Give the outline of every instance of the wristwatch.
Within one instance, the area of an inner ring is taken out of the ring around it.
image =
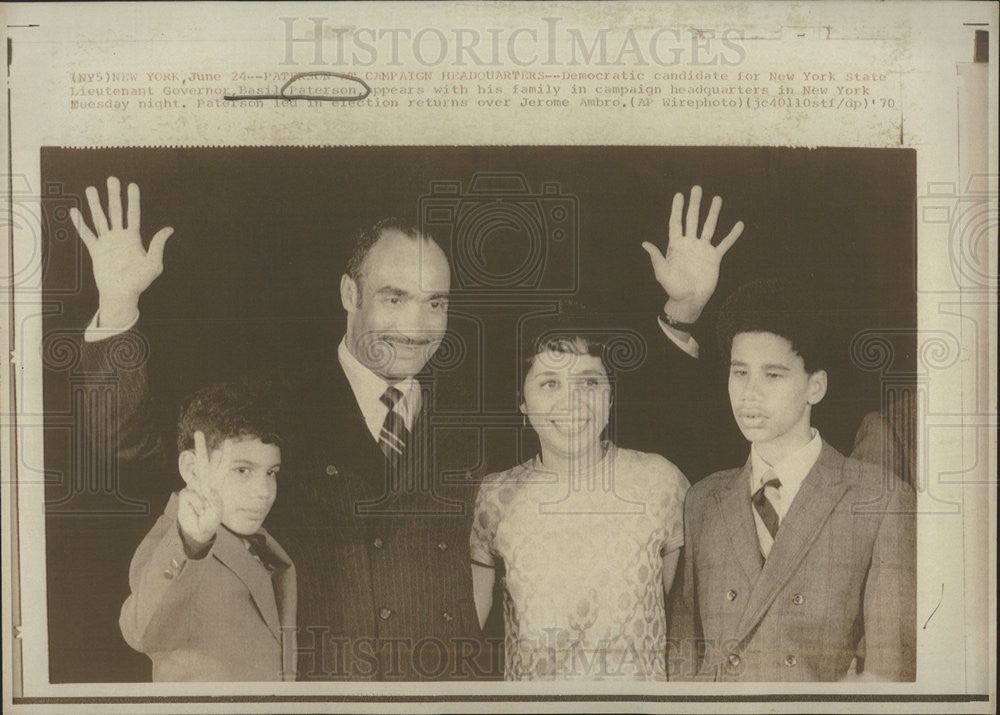
[[[661,311],[660,317],[665,324],[677,330],[690,333],[695,327],[695,323],[688,323],[682,322],[673,317],[665,309]]]

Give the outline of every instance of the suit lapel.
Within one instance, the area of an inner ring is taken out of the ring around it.
[[[761,571],[761,559],[758,539],[751,511],[750,492],[750,461],[730,480],[726,486],[716,492],[717,504],[729,535],[731,548],[750,582],[756,582]]]
[[[782,522],[767,560],[749,597],[744,614],[737,629],[736,637],[741,640],[757,625],[781,589],[793,574],[822,530],[824,524],[843,496],[847,488],[842,478],[844,458],[825,442],[819,458],[803,482],[788,512]],[[758,543],[751,513],[749,524],[754,533],[754,546]]]
[[[341,366],[338,362],[331,370],[332,394],[330,399],[331,407],[336,413],[333,419],[327,420],[324,424],[337,426],[336,434],[327,435],[328,440],[333,443],[334,448],[341,458],[355,465],[360,469],[370,469],[374,464],[382,465],[384,458],[382,452],[369,430],[363,414],[348,380]]]
[[[262,529],[267,545],[273,556],[284,564],[272,574],[272,580],[279,624],[281,630],[277,635],[282,648],[283,680],[294,680],[296,659],[297,589],[295,568],[286,552],[266,531]]]
[[[217,542],[212,551],[213,555],[236,575],[247,587],[261,616],[275,637],[280,643],[280,625],[275,590],[270,573],[260,565],[241,540],[224,528],[220,528],[217,537]]]
[[[261,533],[265,536],[267,546],[273,556],[283,564],[272,575],[272,581],[278,615],[279,624],[282,626],[295,624],[295,609],[296,601],[295,578],[295,571],[290,558],[281,546],[270,535],[266,530],[262,529]]]
[[[328,418],[320,421],[320,425],[331,430],[330,434],[321,435],[319,443],[329,445],[328,455],[332,463],[327,465],[325,471],[328,482],[325,486],[351,495],[351,503],[356,504],[378,498],[385,492],[385,458],[377,443],[373,438],[345,374],[339,362],[330,369],[330,386],[327,392],[327,400],[329,407]]]
[[[407,457],[409,478],[416,481],[416,490],[405,496],[408,511],[421,513],[431,516],[441,516],[447,514],[460,515],[466,512],[465,502],[450,495],[444,468],[447,458],[458,448],[451,443],[455,431],[454,427],[439,423],[437,429],[432,428],[435,381],[426,375],[419,375],[418,380],[421,391],[421,403],[419,411],[415,416],[412,433],[412,450]]]

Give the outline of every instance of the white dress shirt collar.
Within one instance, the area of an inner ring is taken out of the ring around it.
[[[338,360],[347,378],[368,428],[374,439],[378,441],[388,410],[381,398],[390,384],[361,363],[347,348],[345,335],[338,347]],[[421,399],[419,384],[411,377],[392,384],[404,394],[395,407],[395,411],[402,416],[407,428],[412,430],[415,416],[419,410]]]
[[[751,493],[756,492],[763,484],[763,477],[772,470],[781,483],[779,503],[775,506],[780,519],[784,518],[803,482],[810,472],[818,459],[822,448],[822,440],[817,429],[811,428],[812,438],[808,443],[783,459],[776,464],[772,465],[762,458],[756,449],[751,445]]]

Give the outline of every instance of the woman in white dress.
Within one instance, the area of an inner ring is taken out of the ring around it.
[[[491,610],[497,566],[504,565],[505,679],[665,680],[666,620],[665,599],[670,590],[683,540],[683,498],[689,484],[677,468],[661,456],[619,448],[603,438],[614,397],[604,347],[590,331],[558,319],[529,344],[520,408],[539,438],[540,455],[516,467],[487,477],[480,488],[470,541],[477,611],[482,624]]]

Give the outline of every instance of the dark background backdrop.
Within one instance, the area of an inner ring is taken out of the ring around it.
[[[879,374],[852,367],[848,352],[850,337],[867,328],[908,328],[895,352],[895,370],[912,371],[916,329],[915,154],[912,150],[519,146],[515,147],[149,148],[42,151],[45,336],[71,335],[87,324],[98,305],[88,257],[68,219],[67,206],[86,207],[84,187],[98,185],[106,202],[104,180],[109,174],[142,187],[144,239],[166,224],[177,230],[166,246],[165,271],[143,297],[141,327],[150,344],[150,378],[161,429],[169,436],[181,397],[204,383],[246,372],[293,372],[330,361],[344,327],[338,287],[350,239],[357,229],[389,214],[419,220],[433,182],[459,181],[461,192],[432,200],[435,206],[479,209],[491,196],[472,197],[469,184],[476,172],[516,172],[528,188],[520,193],[521,217],[538,218],[548,235],[562,227],[566,238],[546,242],[537,273],[515,284],[501,277],[523,267],[532,244],[517,222],[496,224],[482,247],[483,269],[499,286],[456,293],[448,324],[462,359],[441,361],[457,378],[477,387],[472,409],[517,422],[518,359],[515,344],[521,318],[569,295],[627,324],[653,324],[664,299],[640,243],[647,239],[665,245],[672,195],[697,183],[704,187],[703,218],[712,194],[725,198],[717,239],[741,218],[747,230],[724,260],[719,288],[701,323],[711,325],[719,305],[736,285],[755,278],[790,276],[815,284],[825,297],[830,334],[842,348],[831,367],[830,393],[814,414],[823,437],[848,453],[862,415],[880,407]],[[176,474],[139,474],[81,456],[73,438],[74,364],[46,360],[47,555],[50,674],[53,682],[137,680],[149,677],[148,659],[129,650],[117,631],[117,612],[128,593],[127,571],[132,552],[180,481]],[[692,482],[715,468],[743,463],[746,449],[730,416],[719,423],[704,468],[688,475]],[[514,428],[498,431],[489,448],[491,469],[509,468],[526,450]],[[725,379],[721,374],[706,396],[728,409]],[[108,473],[103,487],[82,481],[79,471],[94,468]],[[470,259],[453,255],[457,289],[475,277],[456,261]],[[438,409],[469,410],[468,392]],[[543,195],[543,182],[558,187]]]

